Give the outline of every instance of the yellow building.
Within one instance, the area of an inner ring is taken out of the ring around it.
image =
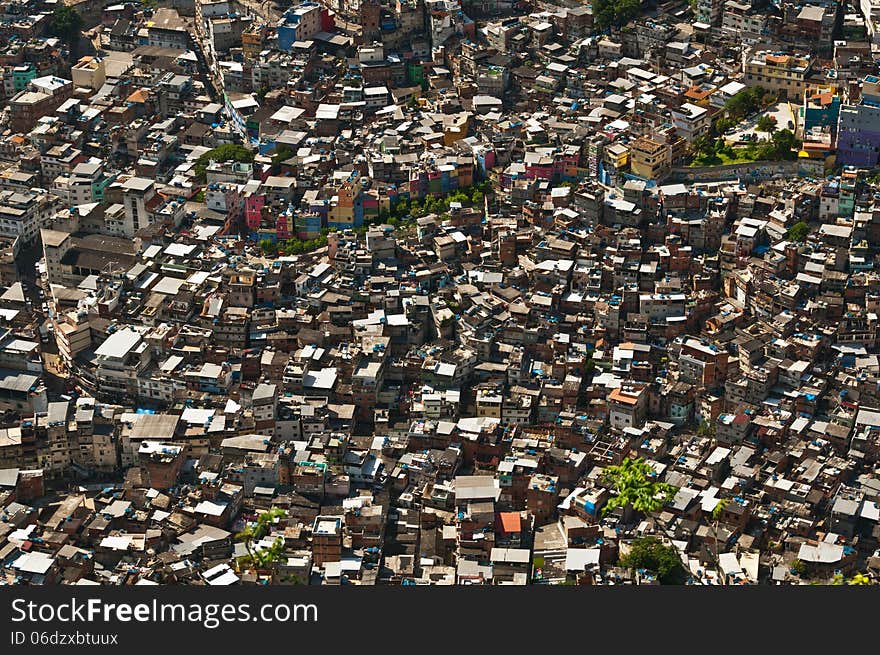
[[[621,143],[614,143],[605,147],[603,153],[605,161],[612,167],[617,170],[625,168],[629,161],[629,148]]]
[[[630,157],[630,166],[632,173],[642,178],[650,180],[660,180],[667,176],[671,169],[671,150],[668,144],[643,136],[637,139],[631,144]]]
[[[268,26],[256,24],[250,26],[247,30],[242,33],[242,50],[243,54],[246,59],[256,59],[261,51],[266,48],[266,38],[268,34]]]
[[[103,60],[89,56],[85,56],[80,59],[71,69],[73,83],[75,88],[88,88],[94,90],[98,90],[104,85],[106,78],[105,65]]]
[[[339,172],[334,174],[335,182],[341,181],[332,198],[328,218],[328,226],[343,229],[360,226],[363,222],[363,209],[361,193],[362,189],[361,179],[356,172]]]
[[[747,61],[745,68],[745,74],[743,82],[750,87],[759,86],[767,90],[775,92],[784,97],[800,99],[809,85],[807,80],[812,67],[812,62],[808,57],[775,54],[769,51],[759,51]]]

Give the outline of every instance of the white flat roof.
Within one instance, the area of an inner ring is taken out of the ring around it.
[[[19,557],[12,563],[12,567],[20,571],[42,575],[47,572],[54,562],[54,558],[44,553],[35,551],[24,554]]]
[[[141,340],[141,334],[130,328],[125,328],[115,332],[108,337],[95,352],[96,355],[102,357],[121,358],[128,354]]]

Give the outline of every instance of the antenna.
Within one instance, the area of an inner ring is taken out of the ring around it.
[[[102,272],[105,272],[108,276],[113,277],[113,269],[119,265],[115,262],[111,260],[102,270]],[[121,265],[119,268],[122,269]]]

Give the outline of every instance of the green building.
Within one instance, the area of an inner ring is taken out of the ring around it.
[[[19,92],[25,89],[30,81],[37,77],[37,71],[33,64],[28,63],[13,67],[13,80],[15,92]]]

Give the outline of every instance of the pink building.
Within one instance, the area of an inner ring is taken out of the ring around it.
[[[283,213],[278,216],[276,223],[276,233],[278,241],[282,241],[291,238],[292,232],[292,226],[293,220],[291,215],[287,213]]]
[[[245,212],[245,219],[247,227],[252,230],[257,230],[260,228],[263,205],[265,205],[265,196],[255,191],[246,190],[244,206]]]

